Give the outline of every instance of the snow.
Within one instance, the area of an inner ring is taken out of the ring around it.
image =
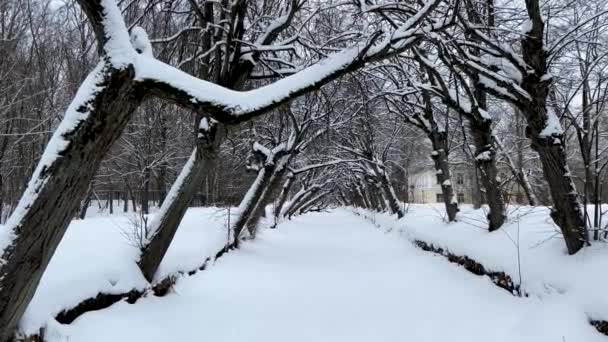
[[[88,218],[72,222],[51,261],[31,302],[20,323],[20,329],[27,333],[36,333],[41,326],[57,324],[53,319],[56,314],[67,308],[71,308],[83,300],[94,297],[100,292],[114,294],[127,292],[132,289],[144,289],[149,285],[136,265],[139,255],[137,244],[129,238],[134,214],[117,214]],[[163,276],[181,271],[188,271],[201,265],[207,257],[212,256],[226,244],[226,233],[225,226],[226,210],[215,208],[189,208],[159,269],[158,276]]]
[[[101,61],[93,71],[89,74],[80,87],[71,103],[67,109],[63,119],[55,131],[48,143],[43,154],[40,159],[26,189],[13,213],[9,218],[4,226],[0,226],[0,255],[2,255],[6,248],[11,245],[16,237],[15,231],[27,213],[31,205],[37,197],[47,180],[46,170],[54,163],[61,158],[60,154],[67,148],[69,143],[64,137],[68,135],[78,127],[79,123],[87,119],[91,109],[91,101],[97,93],[103,89],[97,85],[102,82],[104,74],[104,65]],[[0,259],[0,265],[6,261]],[[86,110],[81,111],[82,107]]]
[[[605,341],[604,337],[588,324],[586,316],[570,303],[562,301],[559,296],[518,298],[495,286],[486,277],[478,277],[433,254],[422,251],[394,234],[387,234],[342,208],[328,213],[309,214],[280,225],[277,230],[262,230],[255,241],[242,244],[241,249],[228,253],[207,270],[180,280],[169,295],[162,297],[149,296],[132,305],[122,302],[107,309],[88,313],[69,325],[48,324],[46,341],[187,341],[205,339],[216,341],[241,341],[243,337],[252,342],[305,341],[407,341],[428,342],[433,341],[506,342]],[[432,227],[419,227],[419,229],[439,230]]]
[[[558,135],[558,136],[563,134],[563,132],[559,119],[555,113],[548,107],[546,112],[547,118],[546,125],[539,135],[542,137],[549,137],[554,135]],[[555,143],[559,144],[560,142]]]
[[[485,120],[492,120],[492,119],[488,112],[485,110],[481,108],[478,108],[478,111],[481,117]]]
[[[149,38],[147,32],[143,28],[139,26],[135,26],[131,31],[130,40],[133,47],[141,53],[150,57],[153,57],[153,49]]]
[[[210,127],[209,122],[207,118],[208,117],[204,117],[200,120],[199,129],[206,131],[209,131]]]
[[[257,141],[253,143],[252,147],[253,151],[258,152],[262,154],[267,158],[271,156],[272,154],[271,150],[266,147]]]
[[[483,151],[476,156],[475,159],[479,161],[488,161],[492,160],[492,156],[491,151]]]
[[[531,20],[530,19],[526,19],[522,24],[521,29],[522,34],[528,34],[532,29],[533,25]]]
[[[210,103],[222,108],[235,116],[246,114],[263,108],[289,97],[294,92],[315,84],[324,78],[350,65],[359,57],[362,48],[360,44],[333,54],[317,63],[299,72],[295,75],[289,76],[265,86],[247,91],[239,91],[231,90],[197,78],[153,58],[143,55],[137,55],[135,62],[136,80],[162,82],[181,90],[190,95],[194,103]]]
[[[403,219],[399,220],[387,214],[380,214],[359,210],[360,213],[372,219],[385,230],[394,232],[396,236],[410,240],[421,240],[447,250],[456,255],[466,255],[481,263],[488,269],[494,271],[502,271],[512,276],[514,281],[521,284],[522,290],[533,298],[552,305],[559,305],[585,319],[608,320],[608,293],[598,290],[598,285],[608,283],[608,276],[603,272],[597,272],[608,267],[608,247],[602,243],[597,243],[572,256],[568,255],[561,235],[549,216],[549,208],[545,207],[513,206],[508,209],[508,221],[499,231],[489,233],[484,225],[486,210],[476,210],[466,205],[461,205],[461,211],[457,217],[458,222],[448,223],[442,220],[445,210],[440,204],[435,205],[410,205],[408,212]],[[586,338],[571,336],[565,340],[586,340]]]
[[[103,9],[103,16],[102,23],[107,41],[104,46],[105,53],[110,63],[114,68],[119,69],[126,67],[134,61],[137,54],[133,47],[129,36],[128,31],[121,12],[117,5],[115,0],[101,0],[100,3]],[[145,38],[147,41],[147,33]]]

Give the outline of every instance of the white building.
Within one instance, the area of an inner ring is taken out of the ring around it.
[[[412,203],[434,203],[443,202],[442,191],[440,184],[438,184],[435,170],[425,170],[410,175],[408,179],[409,189],[409,201]],[[453,170],[451,179],[455,194],[459,203],[472,203],[472,183],[468,173],[462,170]]]

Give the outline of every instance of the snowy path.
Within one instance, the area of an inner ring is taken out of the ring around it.
[[[361,341],[510,341],[607,341],[587,323],[584,315],[573,310],[564,304],[517,298],[494,286],[488,279],[472,275],[439,257],[418,250],[405,241],[385,235],[360,218],[344,210],[338,210],[328,214],[310,214],[284,224],[275,231],[264,231],[256,242],[244,244],[242,248],[223,257],[210,269],[182,280],[175,286],[176,293],[162,298],[149,297],[133,305],[121,303],[102,311],[86,314],[71,325],[51,327],[48,338],[52,341],[249,341],[280,342]]]

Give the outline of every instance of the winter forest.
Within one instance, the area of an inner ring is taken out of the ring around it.
[[[608,3],[597,0],[0,0],[0,341],[171,341],[175,340],[256,341],[608,341],[608,294],[603,288],[608,275]]]

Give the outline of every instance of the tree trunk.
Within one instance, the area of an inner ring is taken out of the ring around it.
[[[315,203],[325,196],[326,196],[328,192],[324,191],[319,194],[312,196],[299,208],[297,212],[299,216],[300,215],[303,214],[307,212],[313,207]]]
[[[291,204],[289,208],[286,212],[286,215],[290,218],[297,213],[299,209],[300,209],[313,197],[321,190],[320,187],[316,186],[311,186],[305,193],[305,194],[297,199],[294,199]]]
[[[561,140],[557,137],[542,138],[537,136],[533,138],[533,148],[538,152],[543,168],[544,175],[549,185],[551,195],[554,205],[552,209],[551,216],[557,225],[561,228],[569,253],[574,254],[583,247],[588,238],[586,232],[587,232],[581,203],[579,202],[578,195],[574,183],[572,182],[570,172],[566,162],[567,158],[563,145],[553,143],[554,139]]]
[[[376,189],[372,189],[372,185],[369,185],[364,188],[365,189],[364,191],[371,206],[375,211],[382,211],[381,205],[376,194]]]
[[[369,202],[361,189],[361,187],[359,184],[355,184],[355,189],[353,190],[356,195],[358,196],[361,201],[361,207],[367,209],[371,209],[371,204],[370,206]]]
[[[475,209],[479,209],[482,207],[483,201],[483,195],[480,188],[479,179],[478,173],[479,173],[477,166],[476,166],[473,161],[473,164],[471,164],[471,170],[469,171],[473,180],[472,185],[473,189],[472,190],[472,198],[473,208]]]
[[[167,174],[168,165],[167,161],[163,161],[160,165],[158,172],[157,179],[157,183],[159,198],[159,207],[161,207],[164,201],[167,194],[166,192]],[[161,113],[159,118],[160,132],[160,143],[162,150],[166,151],[167,147],[167,117]],[[161,111],[165,109],[165,107],[161,105]]]
[[[475,161],[484,190],[486,200],[490,210],[487,216],[489,224],[489,231],[494,231],[498,229],[502,226],[506,219],[504,202],[498,177],[498,171],[496,165],[496,152],[493,144],[491,123],[490,119],[483,122],[479,122],[471,121],[471,130],[476,150],[475,153]]]
[[[123,207],[123,212],[126,213],[128,212],[128,190],[126,186],[126,179],[125,181],[125,188],[123,192],[123,200],[124,198]]]
[[[90,205],[92,193],[92,189],[90,185],[85,198],[84,201],[81,205],[78,216],[81,220],[85,218],[86,217],[86,213]]]
[[[260,219],[264,216],[267,205],[273,201],[277,194],[284,178],[291,155],[281,157],[277,162],[276,160],[271,178],[262,193],[259,199],[255,205],[255,207],[251,216],[247,221],[246,225],[248,230],[252,237],[256,236],[257,229]]]
[[[382,182],[376,182],[378,183],[374,183],[374,194],[377,198],[377,200],[379,204],[379,211],[381,212],[385,212],[389,211],[389,207],[387,205],[387,200],[385,197],[384,191],[382,189]]]
[[[498,149],[500,149],[507,163],[506,163],[514,177],[517,183],[521,188],[523,190],[529,205],[536,206],[537,201],[528,178],[523,169],[523,154],[521,150],[518,150],[518,162],[519,166],[516,166],[509,154],[505,151],[501,141],[499,141],[498,137],[494,136],[494,140]],[[518,203],[522,203],[523,201],[521,194],[521,191],[517,191],[517,199]]]
[[[195,149],[173,185],[170,191],[153,222],[150,223],[150,235],[144,239],[144,244],[141,248],[141,253],[138,265],[144,276],[150,283],[154,280],[154,276],[170,244],[182,218],[186,211],[193,194],[196,190],[194,184],[198,184],[201,178],[204,163],[201,158],[199,150]]]
[[[274,217],[275,221],[278,221],[284,205],[288,197],[295,178],[294,174],[290,172],[286,177],[286,180],[283,186],[277,202],[274,208]]]
[[[530,96],[530,104],[520,105],[520,109],[527,119],[528,125],[525,133],[531,140],[533,149],[537,151],[543,167],[543,172],[549,186],[553,204],[551,216],[562,232],[569,253],[574,254],[582,248],[588,240],[586,223],[583,214],[583,209],[569,169],[567,165],[567,159],[564,147],[565,140],[556,114],[547,112],[546,102],[549,92],[549,87],[552,80],[547,75],[547,56],[544,44],[544,24],[539,1],[526,1],[527,12],[531,23],[529,32],[522,38],[522,56],[527,65],[531,66],[535,72],[526,74],[522,81],[522,87]]]
[[[114,213],[114,208],[113,203],[114,197],[113,199],[114,191],[115,190],[110,190],[109,193],[109,213],[112,214]]]
[[[263,167],[258,171],[258,175],[240,204],[237,218],[231,229],[234,233],[234,244],[237,248],[239,244],[239,239],[242,231],[253,212],[264,191],[267,187],[272,177],[274,170],[274,166],[269,166],[267,167]]]
[[[153,222],[150,223],[150,233],[146,245],[142,247],[142,252],[138,264],[144,276],[148,281],[152,282],[160,264],[168,249],[193,197],[207,172],[217,160],[219,153],[219,149],[225,135],[225,126],[217,124],[212,126],[208,132],[199,131],[197,146],[176,180],[172,186]]]
[[[492,121],[489,117],[481,115],[482,110],[487,113],[487,95],[479,76],[476,73],[472,78],[474,96],[479,108],[478,113],[471,115],[469,118],[470,125],[475,147],[475,161],[484,190],[486,200],[490,209],[487,218],[489,222],[489,231],[493,231],[499,229],[506,220],[504,201],[500,186],[498,179],[498,171],[496,165],[496,152],[493,145],[492,134]],[[491,10],[494,6],[488,6],[482,11],[478,11],[473,2],[466,2],[467,15],[470,21],[478,25],[482,24],[482,19],[483,13],[485,14],[490,21],[489,25],[493,26],[493,13],[485,13],[483,12]],[[479,48],[474,47],[469,49],[473,55],[478,57],[482,54]],[[480,43],[479,38],[474,35],[467,37],[475,43]]]
[[[438,184],[440,184],[442,191],[442,195],[448,217],[448,221],[451,222],[455,221],[456,215],[459,211],[458,202],[455,196],[451,179],[451,175],[448,160],[448,149],[447,134],[444,132],[432,131],[429,135],[433,148],[431,156],[434,163],[437,180]]]
[[[98,88],[92,97],[77,96],[68,110],[69,115],[76,120],[73,127],[66,126],[63,131],[57,131],[54,135],[50,146],[66,146],[61,150],[47,149],[38,166],[14,214],[10,217],[5,229],[14,233],[13,239],[3,251],[2,259],[4,262],[0,267],[0,341],[11,340],[19,320],[33,296],[41,277],[66,230],[78,205],[86,194],[89,185],[103,157],[120,135],[131,115],[141,102],[144,93],[133,80],[134,70],[130,67],[118,70],[105,67],[96,69],[89,77],[88,82],[97,82]],[[99,82],[95,77],[99,74]]]
[[[385,197],[389,208],[392,214],[397,214],[398,218],[402,218],[404,215],[404,213],[397,197],[389,177],[385,170],[376,170],[379,175],[380,180],[380,186]]]
[[[140,202],[141,200],[141,210],[143,214],[149,214],[149,206],[150,198],[149,194],[151,175],[151,171],[149,167],[146,167],[143,172],[143,178]]]
[[[4,194],[3,181],[3,177],[1,173],[0,175],[0,223],[1,225],[4,221],[3,220],[4,214],[3,216],[4,210],[3,212],[4,206]]]

